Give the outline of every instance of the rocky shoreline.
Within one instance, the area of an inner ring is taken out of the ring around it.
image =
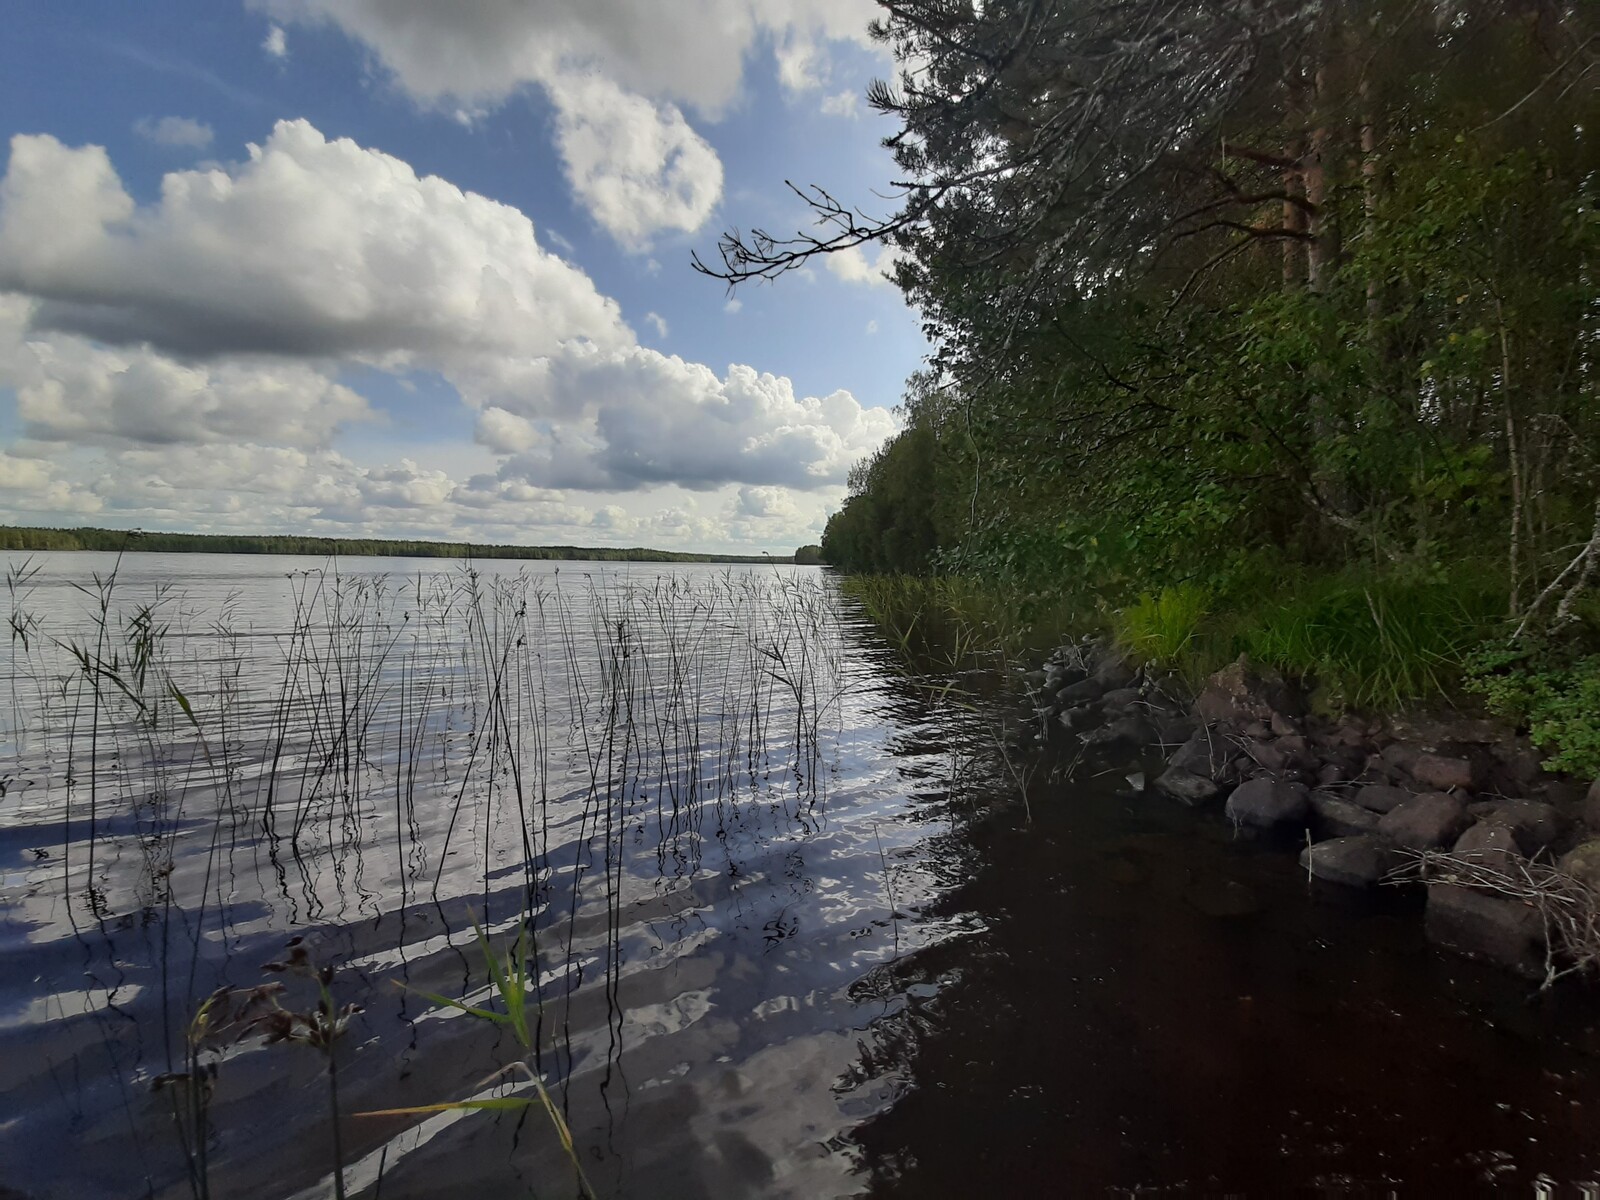
[[[1459,713],[1328,718],[1314,713],[1303,688],[1242,658],[1213,676],[1192,696],[1176,677],[1137,667],[1104,641],[1092,640],[1061,647],[1026,678],[1029,727],[1042,740],[1076,739],[1079,753],[1110,757],[1161,754],[1162,764],[1147,787],[1144,773],[1129,776],[1138,797],[1215,808],[1239,830],[1294,846],[1309,877],[1331,887],[1368,888],[1382,884],[1426,887],[1426,935],[1438,946],[1548,984],[1563,973],[1591,964],[1590,933],[1600,937],[1600,779],[1591,784],[1545,773],[1530,740],[1502,723]]]

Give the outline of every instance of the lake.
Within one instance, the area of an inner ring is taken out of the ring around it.
[[[1427,948],[1410,895],[1351,898],[1309,891],[1290,854],[1234,837],[1218,817],[1127,793],[1127,763],[1044,760],[1022,781],[1000,751],[1017,708],[1005,676],[928,674],[903,663],[824,571],[802,567],[496,562],[87,553],[6,557],[10,629],[0,705],[0,1197],[331,1197],[337,1161],[349,1196],[804,1196],[1336,1191],[1575,1190],[1597,1171],[1594,995],[1579,987],[1547,995]],[[451,1005],[503,1012],[490,961],[526,970],[525,1031]]]

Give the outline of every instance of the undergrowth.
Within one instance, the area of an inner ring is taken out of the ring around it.
[[[1320,704],[1330,709],[1382,709],[1416,702],[1460,700],[1471,654],[1504,631],[1505,595],[1490,573],[1465,566],[1447,575],[1423,576],[1358,569],[1322,575],[1288,571],[1266,572],[1217,593],[1197,584],[1180,584],[1145,593],[1115,611],[1089,593],[1028,591],[971,577],[856,576],[846,579],[845,588],[902,654],[928,665],[956,668],[988,657],[1005,661],[1089,631],[1108,632],[1131,658],[1176,670],[1193,686],[1242,654],[1312,684]]]

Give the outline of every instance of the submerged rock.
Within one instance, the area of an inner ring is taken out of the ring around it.
[[[1454,842],[1466,827],[1469,820],[1465,804],[1460,798],[1436,792],[1414,796],[1400,804],[1380,819],[1376,830],[1401,846],[1416,850],[1433,850]]]
[[[1450,884],[1438,883],[1429,885],[1425,921],[1426,935],[1433,943],[1463,955],[1502,966],[1533,980],[1545,977],[1546,953],[1544,923],[1537,910],[1521,902]]]
[[[1311,812],[1308,789],[1301,784],[1279,782],[1268,779],[1255,779],[1241,785],[1230,795],[1225,812],[1235,824],[1270,829],[1295,824],[1304,824]]]
[[[1233,776],[1232,761],[1236,751],[1234,743],[1215,727],[1208,725],[1195,731],[1169,760],[1169,767],[1221,781]]]
[[[1154,788],[1190,806],[1196,806],[1214,799],[1222,793],[1222,787],[1212,779],[1178,767],[1171,767],[1155,780]]]
[[[1379,883],[1396,862],[1392,844],[1370,833],[1336,838],[1306,847],[1300,854],[1299,862],[1315,878],[1350,887],[1369,887]]]

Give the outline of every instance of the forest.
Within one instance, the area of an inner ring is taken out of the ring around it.
[[[324,538],[288,535],[200,534],[134,531],[88,528],[70,529],[0,526],[0,551],[134,551],[176,553],[268,554],[324,557],[331,555],[479,559],[656,562],[748,562],[789,561],[769,556],[728,556],[665,551],[643,548],[603,548],[567,546],[530,546],[458,543],[417,540]]]
[[[1593,586],[1600,581],[1600,299],[1596,299],[1600,5],[1549,0],[1203,0],[1185,3],[891,0],[873,29],[901,66],[869,99],[898,125],[887,143],[901,172],[898,210],[873,215],[818,187],[796,188],[817,218],[812,232],[726,234],[708,273],[732,282],[775,277],[824,254],[879,243],[935,350],[904,390],[901,433],[855,470],[821,545],[824,559],[849,573],[906,576],[901,592],[925,595],[952,579],[983,579],[1025,613],[1071,604],[1137,647],[1199,669],[1243,651],[1338,685],[1336,699],[1391,702],[1453,694],[1464,677],[1506,709],[1554,703],[1600,711]],[[1600,767],[1600,730],[1592,730],[1584,761]]]

